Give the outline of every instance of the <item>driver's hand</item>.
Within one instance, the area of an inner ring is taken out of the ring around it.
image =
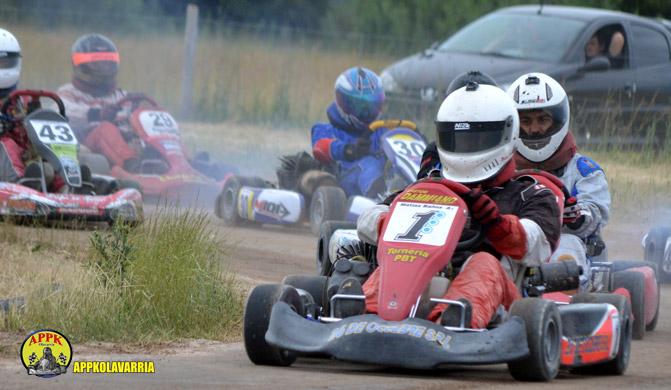
[[[472,217],[476,219],[482,226],[487,227],[494,224],[502,219],[497,204],[487,195],[483,193],[481,189],[477,188],[471,190],[462,196],[463,199],[467,204],[470,210]]]
[[[344,152],[344,158],[348,161],[354,161],[366,156],[370,153],[371,141],[369,137],[360,137],[353,143],[345,145]]]
[[[115,122],[117,115],[121,108],[117,105],[105,105],[101,110],[100,116],[102,121]]]

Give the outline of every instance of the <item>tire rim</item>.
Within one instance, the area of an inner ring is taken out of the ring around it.
[[[559,341],[560,337],[558,329],[557,324],[554,319],[549,320],[545,326],[544,339],[544,357],[546,362],[553,362],[559,359]]]

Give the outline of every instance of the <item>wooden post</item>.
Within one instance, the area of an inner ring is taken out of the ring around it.
[[[187,9],[185,31],[185,38],[181,88],[180,113],[182,118],[187,118],[192,114],[193,95],[194,67],[198,34],[198,6],[194,4],[188,4]]]

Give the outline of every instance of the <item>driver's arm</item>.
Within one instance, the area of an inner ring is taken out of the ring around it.
[[[70,126],[76,134],[80,141],[84,141],[81,137],[88,133],[92,127],[88,118],[88,113],[91,106],[79,97],[77,95],[77,91],[71,91],[65,88],[59,88],[57,93],[63,102],[64,103],[66,115]]]

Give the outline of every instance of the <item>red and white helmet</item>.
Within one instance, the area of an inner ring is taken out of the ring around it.
[[[442,168],[442,177],[462,183],[474,183],[493,178],[512,159],[519,131],[519,118],[515,104],[499,87],[469,82],[466,86],[458,89],[446,97],[439,109],[436,120],[437,138],[437,146]]]
[[[21,68],[21,51],[19,43],[13,34],[6,30],[0,28],[0,95],[5,95],[1,93],[4,90],[10,91],[15,88],[19,81]]]
[[[565,91],[559,83],[548,75],[541,73],[529,73],[520,77],[511,84],[507,91],[509,96],[514,100],[520,113],[529,110],[541,110],[547,112],[553,119],[553,124],[546,132],[540,135],[530,135],[521,130],[517,148],[520,154],[532,162],[542,162],[548,159],[557,151],[568,132],[570,119],[570,113],[568,97]]]

